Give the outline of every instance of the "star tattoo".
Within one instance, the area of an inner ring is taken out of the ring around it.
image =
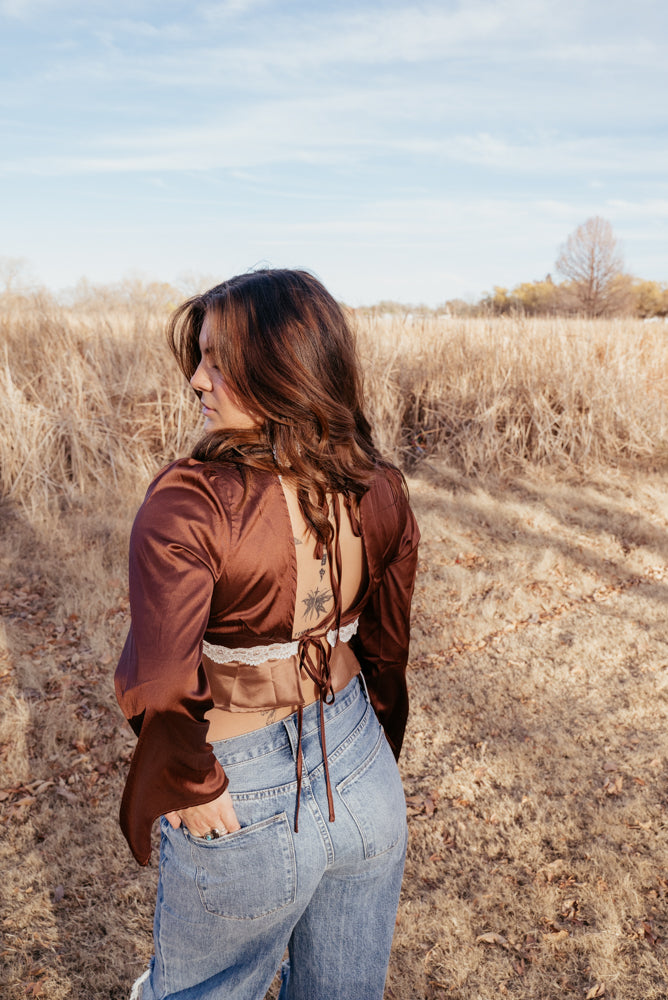
[[[304,617],[309,620],[313,617],[319,617],[327,611],[326,605],[333,597],[332,591],[327,590],[321,591],[317,586],[315,590],[311,590],[306,598],[301,600],[305,607]]]

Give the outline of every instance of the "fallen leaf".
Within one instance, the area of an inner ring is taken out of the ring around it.
[[[561,919],[575,921],[579,908],[579,901],[575,898],[564,900],[560,913]]]
[[[548,882],[552,882],[556,878],[567,873],[569,868],[568,863],[565,859],[558,858],[540,869],[540,873],[544,874]]]
[[[651,946],[653,947],[662,940],[659,936],[655,935],[651,920],[643,920],[635,928],[639,936],[648,940]]]
[[[585,1000],[596,1000],[599,998],[604,997],[605,993],[605,985],[602,983],[598,983],[588,991],[586,995]]]
[[[614,796],[619,796],[623,788],[623,777],[619,774],[613,781],[609,778],[606,779],[603,785],[603,789],[607,795]]]
[[[490,932],[480,935],[476,939],[476,943],[494,945],[498,945],[507,950],[511,947],[508,941],[503,935],[493,932]]]
[[[36,997],[45,997],[44,989],[44,985],[38,982],[34,982],[27,985],[25,992],[27,996]]]
[[[569,936],[569,932],[565,929],[563,929],[558,931],[544,934],[542,936],[544,941],[551,943],[558,943],[566,940]]]
[[[79,804],[79,799],[76,795],[66,788],[61,786],[55,788],[56,795],[57,794],[64,798],[69,802],[73,804]]]

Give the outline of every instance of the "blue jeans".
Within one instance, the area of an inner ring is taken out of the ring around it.
[[[327,751],[336,818],[329,822],[317,703],[304,709],[302,745],[304,762],[298,834],[293,831],[296,800],[297,719],[296,714],[258,731],[212,744],[230,780],[229,788],[242,829],[210,843],[191,835],[182,827],[175,830],[162,818],[160,873],[154,928],[155,955],[148,980],[143,985],[142,1000],[262,1000],[288,947],[289,959],[283,966],[280,1000],[382,1000],[404,865],[407,836],[405,801],[396,763],[367,696],[363,680],[355,677],[325,710]]]

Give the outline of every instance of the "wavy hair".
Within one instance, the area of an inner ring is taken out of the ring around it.
[[[372,441],[371,429],[363,411],[362,379],[353,335],[341,307],[315,277],[302,270],[258,270],[237,276],[185,301],[172,315],[168,329],[169,344],[185,377],[190,381],[200,361],[199,335],[206,315],[212,355],[237,403],[257,419],[257,430],[214,430],[200,439],[191,454],[198,460],[238,465],[247,485],[250,468],[278,472],[295,484],[302,513],[317,539],[326,544],[333,533],[326,510],[327,494],[335,491],[356,502],[366,491],[378,466],[393,468],[381,458]]]

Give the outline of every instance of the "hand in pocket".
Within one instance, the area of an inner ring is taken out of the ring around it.
[[[241,828],[236,815],[230,793],[227,789],[217,799],[204,804],[166,813],[165,818],[175,830],[183,824],[192,835],[204,839],[209,832],[216,831],[221,835],[237,831]]]

